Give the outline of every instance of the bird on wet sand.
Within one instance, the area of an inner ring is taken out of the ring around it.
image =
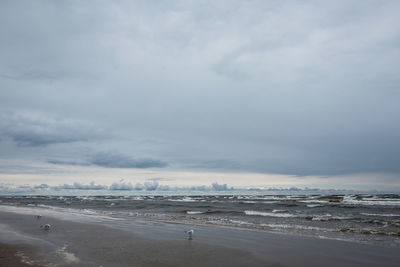
[[[188,240],[192,240],[193,238],[194,230],[192,229],[190,230],[184,231],[187,235],[188,233]]]
[[[40,228],[42,228],[44,230],[50,230],[51,226],[50,224],[43,224],[45,225],[41,225]]]

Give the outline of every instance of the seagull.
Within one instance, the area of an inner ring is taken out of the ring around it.
[[[43,225],[42,225],[39,227],[45,230],[49,230],[51,226],[50,224],[45,224]]]
[[[37,219],[41,219],[42,217],[42,215],[36,215],[35,218]]]
[[[192,240],[194,238],[192,238],[194,231],[192,228],[191,230],[185,231],[184,231],[187,235],[188,233],[188,240]]]

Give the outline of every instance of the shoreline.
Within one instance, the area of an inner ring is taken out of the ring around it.
[[[119,221],[116,225],[102,222],[74,222],[70,220],[60,220],[46,214],[40,222],[35,220],[32,215],[21,214],[10,212],[0,211],[0,223],[9,226],[1,231],[10,232],[10,228],[21,236],[13,241],[19,244],[33,244],[39,251],[38,256],[44,259],[61,264],[80,266],[129,266],[133,263],[139,266],[204,266],[209,265],[234,266],[327,266],[334,262],[336,266],[374,266],[379,265],[396,266],[400,259],[395,248],[354,243],[342,241],[268,233],[236,229],[231,229],[209,226],[195,226],[195,233],[193,242],[187,240],[182,230],[193,226],[150,221],[138,221],[133,224],[124,224]],[[38,228],[41,223],[50,223],[52,227],[51,231],[45,232]],[[5,237],[2,233],[0,242],[4,242]],[[92,265],[84,265],[88,262],[97,263]],[[100,255],[95,251],[103,251]],[[55,252],[49,254],[49,250]],[[65,263],[67,259],[71,260]]]
[[[7,206],[7,210],[18,209],[25,207],[29,209],[37,209],[37,212],[48,211],[61,213],[63,217],[75,214],[82,216],[98,217],[118,219],[152,221],[186,225],[218,227],[283,234],[339,240],[384,246],[396,246],[400,249],[400,214],[397,210],[400,206],[400,196],[356,195],[276,196],[261,196],[257,195],[239,196],[160,196],[127,196],[22,196],[0,197],[0,202]]]
[[[180,239],[158,240],[137,235],[128,231],[92,223],[88,223],[65,221],[49,217],[45,217],[39,221],[34,219],[33,216],[0,211],[0,223],[7,221],[8,226],[12,223],[12,227],[2,227],[1,242],[12,245],[16,243],[25,248],[32,246],[38,250],[31,261],[44,262],[46,266],[70,266],[191,266],[283,266],[278,264],[267,262],[256,257],[249,252],[244,250],[204,243],[193,240],[194,242],[187,240],[183,233]],[[45,222],[53,225],[49,231],[42,231],[37,225]],[[3,235],[4,231],[8,232],[12,229],[11,234]],[[37,240],[44,240],[40,245]]]
[[[393,246],[400,247],[400,239],[397,238],[397,234],[393,239],[394,243],[391,244],[387,242],[374,242],[371,240],[363,240],[344,237],[334,237],[327,235],[317,235],[298,232],[276,231],[258,228],[247,227],[246,225],[228,225],[207,223],[203,223],[200,221],[194,221],[186,222],[175,220],[175,221],[153,217],[139,216],[128,217],[132,221],[150,223],[158,223],[166,225],[170,225],[185,226],[189,225],[193,227],[212,228],[216,228],[240,231],[254,232],[263,234],[282,235],[292,237],[332,240],[344,242],[385,247],[391,247]],[[81,222],[88,223],[98,223],[100,221],[108,226],[114,227],[112,223],[115,219],[120,221],[121,217],[116,217],[100,213],[81,213],[81,210],[73,208],[65,212],[64,208],[54,207],[57,209],[44,209],[40,206],[27,206],[7,205],[3,205],[0,202],[0,207],[4,207],[7,212],[21,213],[21,210],[24,210],[33,216],[38,213],[43,213],[52,217],[63,216],[63,220],[67,220],[76,221],[77,219]],[[363,234],[368,238],[369,234]]]

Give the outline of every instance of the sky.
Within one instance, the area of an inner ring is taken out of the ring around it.
[[[215,181],[235,186],[280,186],[305,185],[336,188],[400,189],[400,1],[111,1],[6,1],[0,1],[0,183],[31,184],[56,184],[93,181],[108,184],[125,179],[134,183],[154,179],[167,184],[182,185],[209,184]]]

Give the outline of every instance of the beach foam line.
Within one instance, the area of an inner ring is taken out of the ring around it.
[[[258,216],[275,217],[285,217],[283,218],[292,217],[296,217],[296,215],[291,214],[287,213],[283,213],[269,212],[265,212],[249,210],[246,210],[244,211],[245,215],[254,216]]]
[[[304,230],[317,231],[330,232],[334,232],[337,230],[333,229],[325,228],[310,226],[301,225],[287,224],[260,224],[260,226],[268,227],[273,228],[285,229],[292,230]]]

